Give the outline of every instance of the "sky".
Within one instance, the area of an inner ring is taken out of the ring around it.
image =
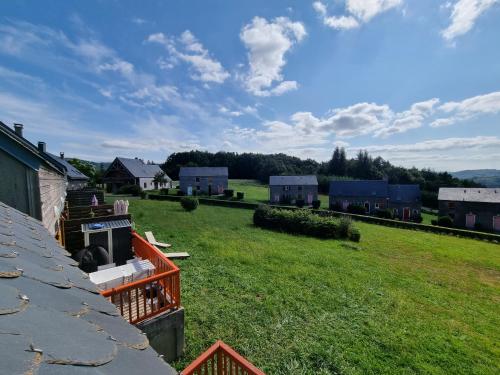
[[[96,161],[111,161],[116,156],[137,157],[162,163],[171,153],[192,150],[282,153],[321,161],[329,159],[335,146],[343,146],[351,157],[363,148],[400,166],[450,170],[500,168],[500,0],[411,0],[233,1],[229,0],[139,1],[88,0],[84,1],[0,1],[0,122],[24,124],[25,135],[31,142],[45,141],[50,152]]]

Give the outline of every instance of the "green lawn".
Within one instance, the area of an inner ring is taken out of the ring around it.
[[[130,202],[130,210],[134,217],[138,231],[152,230],[158,240],[174,244],[172,251],[188,251],[192,258],[176,262],[181,267],[182,301],[186,314],[186,352],[184,357],[174,365],[180,370],[218,339],[223,340],[269,374],[388,374],[500,374],[500,246],[479,241],[360,223],[355,224],[361,230],[362,238],[359,244],[283,234],[256,228],[252,225],[252,211],[202,205],[192,213],[183,212],[177,202],[135,200]]]
[[[245,193],[245,197],[244,200],[250,202],[265,203],[269,203],[269,194],[268,185],[262,185],[259,181],[251,180],[238,180],[229,180],[229,189],[233,189],[235,193],[239,191]],[[327,209],[329,206],[329,202],[328,195],[321,194],[317,197],[321,200],[321,208]]]

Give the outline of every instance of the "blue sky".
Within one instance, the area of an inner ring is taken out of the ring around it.
[[[451,170],[500,167],[500,0],[424,0],[224,1],[12,1],[0,3],[0,120],[10,125],[14,122],[24,123],[26,137],[35,143],[43,139],[51,152],[98,161],[110,161],[116,156],[137,156],[161,163],[172,152],[195,149],[269,153],[280,152],[321,161],[329,158],[335,145],[343,145],[352,156],[361,148],[399,165]]]

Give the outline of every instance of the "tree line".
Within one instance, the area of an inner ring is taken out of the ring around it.
[[[437,208],[437,194],[440,187],[480,187],[481,185],[469,180],[461,180],[454,177],[448,172],[437,172],[430,169],[405,168],[393,165],[379,156],[374,158],[366,150],[361,150],[354,158],[348,159],[344,148],[336,147],[330,160],[325,162],[320,162],[310,159],[302,159],[284,154],[267,154],[222,152],[212,153],[205,151],[195,151],[172,153],[160,167],[173,179],[177,181],[180,167],[187,166],[203,166],[207,167],[228,166],[229,177],[233,179],[254,179],[267,184],[271,175],[296,175],[313,174],[318,177],[319,191],[323,193],[328,193],[329,183],[332,179],[366,179],[370,180],[386,178],[392,184],[419,184],[421,189],[423,206]]]

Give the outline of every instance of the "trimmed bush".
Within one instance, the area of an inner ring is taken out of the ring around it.
[[[161,188],[159,194],[162,195],[168,195],[169,193],[169,189],[167,188]]]
[[[437,226],[438,225],[438,221],[436,219],[432,219],[431,222],[431,224]]]
[[[234,196],[234,190],[230,189],[225,189],[224,192],[224,196],[229,198]]]
[[[413,219],[414,222],[418,223],[422,223],[423,219],[423,218],[420,214],[416,216]]]
[[[305,204],[305,200],[303,199],[297,199],[296,202],[296,206],[300,208],[303,208]]]
[[[255,225],[264,228],[295,234],[302,234],[320,238],[332,239],[335,238],[351,238],[354,229],[351,220],[347,218],[339,219],[331,217],[325,217],[317,215],[306,209],[289,210],[274,208],[267,206],[259,206],[254,213],[253,220]],[[359,241],[360,236],[358,231],[354,236]]]
[[[356,205],[350,204],[347,208],[347,212],[354,214],[363,215],[367,214],[366,213],[366,209],[365,207],[360,205]]]
[[[241,200],[244,199],[244,193],[242,192],[237,192],[237,199]]]
[[[349,234],[349,239],[354,242],[359,242],[361,237],[360,231],[356,228],[352,228]]]
[[[118,190],[118,194],[129,194],[135,196],[139,196],[142,190],[140,187],[141,186],[133,185],[122,185]]]
[[[393,219],[393,214],[391,210],[389,209],[379,209],[375,211],[375,216],[382,218],[391,219]]]
[[[453,220],[448,216],[442,216],[438,218],[437,225],[445,227],[453,227]]]
[[[319,200],[314,200],[313,199],[312,204],[313,209],[319,209],[321,205],[321,201]]]
[[[198,207],[199,203],[198,199],[191,197],[184,197],[180,199],[180,203],[183,208],[187,211],[192,211],[196,209]]]
[[[147,197],[147,193],[145,191],[141,191],[140,194],[140,198],[142,199],[146,199]]]
[[[331,205],[330,209],[334,211],[343,211],[343,209],[340,203],[338,202],[336,202]]]

